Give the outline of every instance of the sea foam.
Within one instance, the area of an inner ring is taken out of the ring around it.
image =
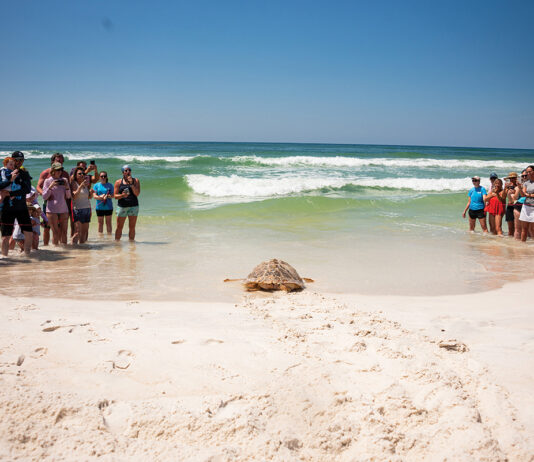
[[[470,177],[453,179],[443,178],[436,179],[428,178],[356,178],[322,177],[289,176],[270,178],[249,178],[236,175],[226,176],[212,176],[197,174],[185,175],[186,182],[195,193],[213,197],[268,197],[293,195],[327,188],[332,189],[340,189],[352,186],[374,188],[381,188],[402,189],[420,192],[451,192],[466,191],[472,186]]]
[[[235,163],[246,162],[252,162],[260,165],[273,166],[308,166],[341,167],[358,167],[375,166],[408,168],[406,167],[423,168],[456,168],[487,169],[491,168],[502,169],[522,169],[526,165],[515,162],[498,160],[455,159],[413,158],[367,158],[338,156],[332,157],[299,156],[277,157],[241,156],[235,156],[231,158]]]
[[[259,166],[286,167],[297,166],[347,168],[377,167],[392,168],[429,168],[452,169],[471,169],[476,173],[482,170],[501,170],[506,171],[514,170],[519,171],[526,167],[526,163],[520,163],[516,161],[494,160],[462,159],[410,158],[391,158],[379,157],[375,158],[338,156],[332,157],[298,156],[274,157],[262,157],[254,155],[234,156],[229,157],[213,155],[190,155],[172,156],[144,155],[95,152],[72,153],[67,151],[63,153],[67,160],[108,159],[114,159],[126,162],[152,162],[183,163],[202,158],[207,160],[212,159],[218,162],[239,165],[246,165],[255,164]],[[24,152],[28,158],[39,159],[50,158],[52,153],[34,152]],[[11,153],[5,151],[5,156]]]

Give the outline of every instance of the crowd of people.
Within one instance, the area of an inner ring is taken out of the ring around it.
[[[2,244],[0,252],[5,256],[18,245],[22,251],[29,255],[32,249],[38,249],[42,229],[42,238],[43,246],[49,245],[51,236],[53,245],[67,245],[69,238],[68,228],[70,223],[70,243],[74,245],[87,242],[92,213],[91,198],[96,200],[95,209],[98,221],[98,232],[103,234],[105,225],[107,234],[112,235],[113,199],[117,200],[115,240],[120,241],[126,220],[128,218],[128,236],[131,241],[135,240],[135,232],[139,207],[140,181],[132,175],[132,168],[128,165],[122,166],[122,176],[112,184],[108,181],[108,174],[104,171],[99,172],[95,161],[90,161],[89,167],[85,161],[80,161],[68,173],[64,168],[64,156],[56,152],[51,158],[51,166],[41,172],[35,189],[31,184],[32,177],[24,166],[24,154],[20,151],[15,151],[12,155],[3,159],[3,166],[0,170],[0,209]],[[43,207],[39,203],[39,195],[43,200]]]
[[[486,221],[487,215],[489,226],[489,232],[495,235],[503,236],[503,220],[507,222],[509,236],[524,242],[529,238],[534,238],[534,165],[530,165],[522,171],[520,176],[515,172],[510,172],[503,182],[495,172],[490,175],[490,184],[489,193],[480,183],[480,177],[475,175],[472,179],[473,186],[468,193],[468,201],[463,213],[463,218],[468,213],[470,231],[474,231],[478,219],[483,232],[488,233]]]

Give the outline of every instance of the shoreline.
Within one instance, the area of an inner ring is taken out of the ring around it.
[[[1,296],[2,312],[0,358],[0,409],[10,417],[0,424],[0,456],[8,458],[94,458],[99,455],[136,460],[135,451],[147,458],[179,457],[183,460],[258,460],[316,460],[387,459],[418,460],[430,458],[530,460],[534,429],[527,413],[534,403],[529,394],[534,377],[534,309],[518,302],[534,290],[534,280],[506,284],[503,288],[476,294],[424,297],[382,296],[319,293],[310,288],[301,293],[247,293],[236,303],[68,300]],[[439,347],[441,341],[451,341],[451,350]]]

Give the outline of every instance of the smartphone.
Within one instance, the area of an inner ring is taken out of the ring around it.
[[[95,165],[95,160],[90,160],[90,165]]]

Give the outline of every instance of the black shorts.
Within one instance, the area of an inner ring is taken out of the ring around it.
[[[2,237],[9,236],[13,235],[14,221],[16,218],[22,232],[32,232],[32,225],[28,210],[26,208],[19,210],[14,210],[8,207],[4,207],[2,211],[1,218],[1,233]]]
[[[517,203],[512,207],[515,207],[513,208],[519,212],[521,212],[523,204],[521,203]]]
[[[477,210],[473,210],[469,209],[469,217],[472,219],[484,219],[486,216],[486,214],[483,209]]]
[[[113,210],[100,210],[96,209],[96,214],[98,217],[105,216],[110,216],[113,214]]]
[[[507,222],[513,222],[514,220],[514,206],[512,205],[508,205],[506,208],[505,217],[507,218],[505,218]]]

